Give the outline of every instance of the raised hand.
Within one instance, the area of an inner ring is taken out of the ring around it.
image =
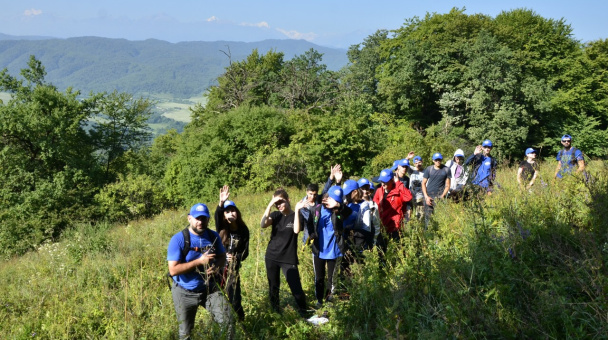
[[[477,145],[475,149],[474,154],[477,155],[481,153],[482,151],[482,147],[481,145]]]
[[[222,206],[224,202],[228,199],[230,194],[229,191],[229,186],[225,185],[220,189],[219,199],[220,201],[220,206]]]
[[[337,168],[334,173],[334,176],[336,183],[340,183],[343,176],[342,170],[340,165],[336,165],[337,167]]]
[[[330,179],[332,180],[336,179],[335,178],[336,171],[340,171],[341,169],[340,165],[338,163],[330,168]]]
[[[326,208],[331,209],[338,208],[340,207],[340,203],[330,197],[327,197],[322,200],[322,203]]]

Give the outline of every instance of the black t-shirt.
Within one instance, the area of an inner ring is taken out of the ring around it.
[[[401,181],[404,185],[405,188],[409,188],[410,182],[410,178],[406,175],[403,176],[405,177],[398,177],[399,181]]]
[[[293,232],[294,226],[295,212],[293,212],[289,215],[285,216],[281,213],[276,211],[271,213],[269,217],[272,219],[272,225],[271,238],[268,244],[265,257],[268,259],[283,263],[298,265],[297,248],[297,234]]]
[[[433,198],[441,196],[441,195],[445,189],[446,180],[452,177],[451,172],[449,168],[442,164],[440,169],[435,169],[432,165],[428,167],[424,170],[423,177],[428,179],[426,189],[428,196]]]
[[[533,177],[536,170],[537,170],[538,166],[536,162],[532,164],[529,163],[525,160],[520,163],[519,167],[523,169],[521,174],[522,178],[526,181],[530,181]]]

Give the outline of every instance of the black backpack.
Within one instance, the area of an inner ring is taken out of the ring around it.
[[[190,250],[201,252],[201,249],[197,247],[191,247],[191,241],[189,229],[187,226],[182,232],[184,239],[184,246],[181,253],[180,258],[180,262],[186,262],[186,257]],[[167,274],[168,282],[169,289],[171,289],[171,284],[173,281],[172,276],[168,270]],[[217,236],[213,233],[209,233],[213,238],[212,244],[215,245],[217,241]]]
[[[353,212],[350,208],[345,205],[339,213],[332,213],[331,219],[333,226],[334,230],[334,234],[336,238],[336,242],[340,250],[344,254],[346,251],[346,246],[344,241],[343,232],[343,221]],[[311,223],[308,223],[307,225],[309,237],[312,241],[311,243],[312,249],[313,254],[318,255],[320,251],[315,243],[318,239],[317,228],[321,210],[323,204],[319,204],[315,207],[314,214],[314,218]]]
[[[573,166],[578,164],[578,160],[576,158],[576,151],[580,151],[579,150],[573,147],[571,147],[571,155],[570,162]],[[559,153],[560,160],[561,160],[565,153],[565,149],[561,149]],[[581,153],[583,157],[583,162],[585,162],[586,164],[584,152],[583,154],[582,150]]]

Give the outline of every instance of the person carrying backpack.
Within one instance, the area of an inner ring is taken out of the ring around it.
[[[561,142],[564,147],[558,154],[556,158],[558,162],[556,169],[554,178],[563,178],[563,175],[572,173],[575,166],[579,166],[576,171],[578,173],[583,173],[586,177],[584,156],[581,150],[575,148],[571,146],[572,141],[572,137],[567,134],[561,137]]]
[[[307,225],[312,242],[313,263],[315,279],[315,296],[317,299],[316,309],[321,308],[324,301],[332,301],[335,290],[335,279],[338,266],[346,250],[343,237],[344,227],[343,223],[350,215],[352,211],[343,202],[343,190],[338,186],[332,186],[322,198],[322,203],[315,208],[314,218],[314,222]],[[325,287],[326,273],[328,283],[326,291]]]
[[[365,248],[368,249],[372,248],[376,244],[380,229],[381,223],[378,210],[378,205],[373,200],[373,185],[367,178],[360,178],[357,182],[361,191],[363,201],[361,202],[360,211],[360,228],[363,232],[362,235],[370,235],[366,237],[366,244]]]
[[[472,165],[474,168],[473,172],[474,176],[472,183],[478,186],[482,191],[489,195],[490,195],[493,189],[496,172],[497,162],[490,154],[493,148],[493,144],[488,138],[482,142],[482,145],[476,146],[474,153],[465,161],[465,165]]]
[[[188,217],[189,227],[175,234],[170,240],[167,251],[167,257],[169,272],[171,279],[171,289],[174,306],[179,324],[179,339],[188,338],[193,328],[197,311],[199,305],[207,309],[215,321],[230,328],[233,321],[231,307],[222,292],[218,287],[218,273],[220,269],[225,267],[226,257],[226,252],[218,234],[208,228],[209,220],[209,210],[205,204],[197,203],[190,210]]]

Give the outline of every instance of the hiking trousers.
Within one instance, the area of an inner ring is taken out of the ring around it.
[[[280,298],[279,294],[280,290],[280,271],[282,271],[290,288],[291,292],[295,299],[298,306],[298,310],[301,314],[306,311],[307,307],[305,294],[301,284],[298,266],[296,265],[278,262],[270,259],[265,259],[266,270],[269,287],[269,295],[272,308],[276,311],[280,313]]]
[[[231,305],[221,290],[209,294],[206,290],[202,292],[195,292],[184,289],[175,282],[173,282],[171,289],[174,306],[176,312],[179,325],[179,339],[189,339],[193,328],[198,307],[201,306],[208,310],[214,320],[225,327],[229,338],[232,331],[233,317]]]

